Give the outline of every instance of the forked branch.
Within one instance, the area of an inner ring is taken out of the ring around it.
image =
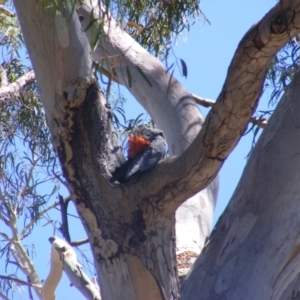
[[[206,187],[217,174],[223,163],[234,148],[243,134],[260,98],[268,66],[275,54],[294,36],[300,31],[300,0],[291,2],[287,0],[279,3],[259,22],[247,32],[239,44],[229,68],[227,77],[222,90],[215,104],[209,113],[198,136],[187,151],[179,157],[168,160],[159,164],[157,168],[143,177],[143,183],[134,187],[137,193],[151,195],[156,198],[165,200],[160,201],[161,208],[165,208],[172,213],[188,197]],[[169,203],[165,207],[163,203]],[[143,185],[143,189],[138,188]]]

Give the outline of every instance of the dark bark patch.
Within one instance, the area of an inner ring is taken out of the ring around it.
[[[133,247],[134,248],[142,243],[146,241],[146,236],[144,232],[146,228],[145,221],[143,215],[143,213],[141,209],[137,209],[139,210],[135,210],[132,214],[132,228],[135,233],[130,239],[129,242],[129,246]]]
[[[280,34],[284,33],[287,29],[287,20],[284,14],[280,14],[276,16],[274,20],[271,24],[271,32],[274,34]]]
[[[68,93],[64,91],[63,94],[63,98],[66,100],[68,100]]]
[[[260,33],[258,32],[254,39],[253,40],[255,47],[260,50],[261,49],[265,46],[265,43],[262,41]]]

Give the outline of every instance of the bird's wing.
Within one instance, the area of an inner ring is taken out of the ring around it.
[[[142,172],[147,170],[155,166],[159,161],[160,160],[165,157],[166,151],[166,147],[165,142],[163,138],[159,138],[151,142],[151,143],[144,152],[138,155],[134,158],[133,159],[127,171],[125,178],[127,179],[131,176],[138,172]]]
[[[127,172],[129,167],[130,167],[132,160],[130,159],[127,161],[122,165],[116,169],[111,179],[110,178],[110,182],[119,181],[121,183],[122,183],[126,182],[125,177],[125,176]]]

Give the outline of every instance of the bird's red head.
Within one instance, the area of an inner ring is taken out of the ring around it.
[[[133,158],[137,155],[145,150],[145,148],[149,146],[150,145],[150,141],[147,139],[141,136],[134,134],[133,134],[129,137],[128,142],[128,151],[127,149],[128,158],[132,159]]]

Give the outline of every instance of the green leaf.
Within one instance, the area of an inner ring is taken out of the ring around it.
[[[94,13],[94,8],[93,8],[90,15],[90,20],[87,26],[85,27],[84,32],[87,32],[93,25],[93,24],[98,20],[94,18],[94,14],[93,11]]]
[[[187,68],[187,66],[184,60],[182,59],[180,59],[182,68],[182,72],[184,77],[187,77],[188,73]]]

